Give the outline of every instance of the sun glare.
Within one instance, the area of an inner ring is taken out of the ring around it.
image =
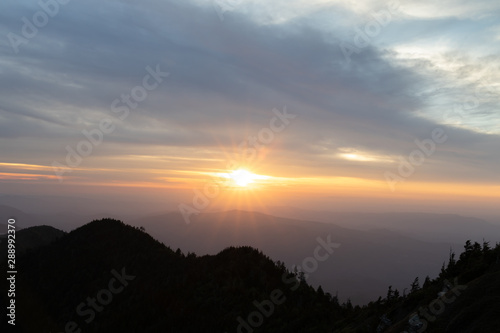
[[[271,178],[268,176],[258,175],[250,172],[244,169],[239,169],[226,173],[222,173],[216,174],[220,177],[226,178],[232,180],[235,186],[244,188],[256,182],[256,180],[265,180]]]
[[[238,186],[245,187],[254,182],[254,181],[257,177],[257,175],[253,174],[246,170],[242,169],[237,169],[239,170],[231,171],[230,176]]]

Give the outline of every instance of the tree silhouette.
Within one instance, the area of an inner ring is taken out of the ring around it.
[[[411,288],[410,293],[412,294],[418,291],[419,289],[420,291],[419,278],[420,277],[416,277],[412,284],[411,283]]]

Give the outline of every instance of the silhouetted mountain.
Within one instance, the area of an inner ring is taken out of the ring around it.
[[[16,250],[17,254],[21,254],[31,249],[35,249],[41,246],[48,244],[61,237],[66,233],[50,226],[36,226],[16,231],[15,235],[16,239]],[[3,248],[4,243],[7,238],[7,234],[0,237],[0,244]],[[2,253],[7,253],[6,251]]]
[[[342,245],[325,261],[319,263],[317,268],[309,277],[308,281],[315,286],[321,286],[333,294],[339,293],[339,297],[343,302],[349,297],[354,304],[364,304],[384,294],[388,283],[397,288],[403,288],[411,279],[438,271],[450,248],[460,249],[462,244],[438,243],[428,243],[403,236],[398,233],[382,229],[370,230],[353,230],[330,223],[324,223],[277,217],[256,212],[248,212],[236,210],[216,213],[206,213],[191,217],[191,223],[187,224],[179,212],[135,220],[132,224],[145,227],[151,235],[174,248],[179,248],[199,254],[215,254],[228,246],[248,245],[259,249],[275,260],[281,260],[290,268],[294,265],[303,266],[303,261],[312,255],[318,243],[318,238],[325,239],[330,236],[332,241]]]
[[[366,307],[354,309],[354,315],[345,321],[350,324],[335,332],[384,332],[388,333],[415,332],[442,333],[471,333],[500,332],[500,243],[493,248],[486,242],[482,244],[466,241],[465,250],[456,261],[454,253],[450,254],[448,264],[443,266],[438,277],[434,279],[427,278],[423,281],[414,280],[412,284],[408,284],[408,292],[404,294],[390,287],[385,298],[372,302]]]
[[[183,255],[180,250],[173,251],[137,228],[125,225],[117,220],[106,219],[92,222],[77,229],[49,244],[18,257],[17,262],[16,300],[17,308],[16,327],[18,332],[61,332],[65,331],[100,332],[214,332],[233,331],[250,332],[250,325],[260,326],[255,332],[327,332],[346,311],[332,297],[321,290],[316,291],[305,282],[303,278],[298,279],[284,268],[283,264],[274,262],[257,250],[249,247],[230,247],[214,256],[197,257],[193,254]],[[2,286],[7,287],[8,280],[2,279]],[[6,271],[6,267],[2,264],[1,270]]]
[[[466,239],[481,241],[483,238],[500,239],[500,228],[482,220],[454,215],[411,213],[338,213],[306,211],[294,208],[280,209],[272,208],[273,212],[288,215],[295,218],[280,218],[264,214],[237,211],[205,214],[196,217],[192,216],[193,223],[188,226],[178,212],[126,221],[137,226],[143,226],[156,238],[174,248],[179,248],[199,254],[216,254],[227,246],[248,245],[262,250],[274,260],[283,260],[288,267],[301,264],[313,251],[318,237],[324,237],[330,234],[341,245],[336,254],[320,265],[308,281],[315,286],[322,285],[327,292],[338,293],[341,300],[345,300],[349,297],[354,304],[364,304],[384,293],[388,282],[398,288],[403,288],[407,281],[417,275],[421,278],[439,268],[449,248],[459,249]],[[95,215],[60,214],[42,215],[26,214],[11,207],[0,205],[0,215],[6,220],[10,214],[16,214],[18,227],[47,224],[68,231],[98,216]],[[324,223],[310,222],[306,217],[317,219]],[[112,215],[115,219],[121,216]]]
[[[77,212],[67,212],[49,213],[45,210],[37,211],[37,213],[27,213],[23,210],[6,205],[0,204],[0,221],[6,221],[10,218],[16,218],[16,228],[18,229],[31,227],[33,226],[48,225],[64,231],[70,231],[92,220],[100,218],[104,216],[112,217],[118,219],[122,219],[124,215],[118,214],[93,214]],[[0,225],[1,229],[0,234],[5,233],[8,227]],[[0,202],[5,199],[5,196],[0,198]],[[60,206],[64,206],[65,210],[69,208],[59,203]],[[38,204],[43,206],[43,200],[41,204],[40,201]]]
[[[104,219],[89,223],[67,234],[45,227],[34,228],[24,233],[46,243],[18,256],[16,262],[18,274],[15,287],[16,299],[16,332],[242,332],[360,332],[443,332],[447,333],[476,332],[495,332],[500,324],[499,312],[500,308],[500,244],[493,248],[487,243],[482,244],[468,242],[457,260],[452,252],[436,279],[416,280],[404,291],[389,286],[386,296],[361,307],[353,306],[350,301],[340,305],[338,299],[320,289],[316,290],[308,284],[303,273],[289,272],[281,261],[275,262],[258,250],[247,246],[229,247],[215,255],[196,256],[192,253],[183,254],[180,248],[175,251],[155,240],[142,229],[126,225],[116,220]],[[324,258],[330,249],[324,243],[315,252]],[[7,295],[2,292],[2,317],[6,319]],[[12,327],[4,319],[1,332],[12,332]],[[2,290],[8,290],[10,281],[2,279]],[[3,261],[0,270],[7,270]]]

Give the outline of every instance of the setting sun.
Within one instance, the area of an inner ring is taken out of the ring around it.
[[[227,178],[232,180],[236,186],[241,187],[248,187],[250,184],[255,183],[256,180],[264,180],[270,178],[269,176],[260,175],[252,173],[245,169],[238,169],[232,171],[228,173],[223,173],[217,174],[221,177]]]
[[[230,173],[230,176],[238,186],[245,187],[249,184],[253,183],[256,178],[257,175],[253,174],[246,170],[242,169],[238,169]]]

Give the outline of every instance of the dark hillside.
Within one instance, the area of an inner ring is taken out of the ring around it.
[[[75,230],[51,244],[22,256],[18,263],[17,299],[18,307],[17,327],[19,332],[63,332],[66,326],[88,332],[192,332],[207,331],[211,332],[236,331],[239,324],[238,316],[247,321],[249,315],[257,310],[255,303],[262,307],[269,318],[257,314],[252,320],[259,326],[254,332],[315,332],[328,330],[344,311],[330,295],[316,291],[304,281],[300,282],[288,273],[282,263],[275,263],[258,251],[249,247],[229,248],[214,256],[197,257],[193,254],[183,255],[180,250],[174,252],[139,229],[125,225],[119,221],[107,219],[92,222]],[[269,299],[278,299],[280,304],[269,305]],[[118,276],[124,276],[125,281],[121,289]],[[114,294],[109,291],[122,289]]]
[[[247,246],[229,247],[215,255],[196,256],[193,252],[185,254],[179,249],[174,251],[156,240],[142,230],[112,219],[94,221],[39,247],[29,250],[17,258],[16,305],[16,332],[242,332],[356,332],[360,333],[383,332],[397,333],[406,332],[496,332],[500,326],[500,246],[492,247],[486,242],[482,244],[467,242],[459,259],[451,252],[448,262],[435,279],[415,280],[403,291],[388,287],[387,295],[362,307],[354,306],[349,302],[340,305],[336,297],[310,286],[301,272],[290,273],[281,261],[275,262],[258,250]],[[6,293],[2,293],[2,312],[7,307]],[[3,321],[2,332],[9,332],[13,329]],[[1,281],[3,290],[8,290],[7,279]],[[55,232],[42,227],[34,230]],[[3,261],[0,269],[7,270]]]

